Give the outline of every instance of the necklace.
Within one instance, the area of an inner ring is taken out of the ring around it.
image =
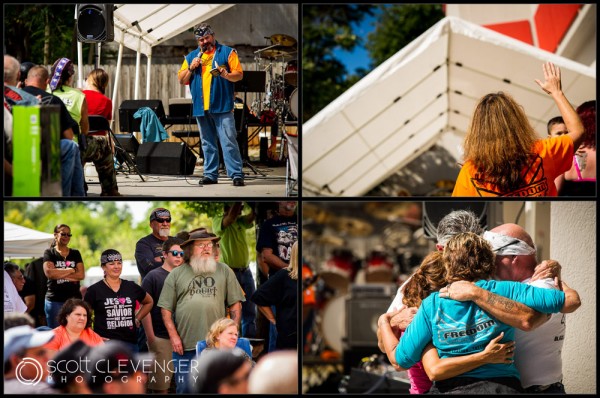
[[[121,279],[119,277],[118,284],[116,291],[108,282],[106,278],[103,279],[103,280],[106,285],[112,290],[115,292],[117,292],[120,288],[121,283]]]

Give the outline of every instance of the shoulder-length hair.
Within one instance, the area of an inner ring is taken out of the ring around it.
[[[508,192],[517,188],[523,184],[523,170],[535,155],[533,151],[533,145],[538,139],[526,116],[522,107],[509,95],[502,92],[488,94],[481,99],[475,109],[464,143],[465,161],[471,161],[476,169],[475,178],[493,184],[501,192]]]
[[[411,277],[404,287],[402,302],[409,307],[418,307],[425,298],[435,291],[437,291],[446,285],[446,271],[442,262],[442,252],[436,251],[426,255],[419,267]]]
[[[61,326],[66,326],[68,321],[67,320],[67,316],[73,312],[77,308],[75,307],[80,307],[84,308],[87,314],[87,319],[85,328],[90,328],[92,324],[92,311],[90,305],[86,302],[80,299],[76,298],[71,298],[66,301],[63,305],[60,310],[57,318],[58,322]]]
[[[487,279],[492,276],[495,271],[495,256],[489,243],[482,237],[476,234],[468,232],[459,234],[450,239],[446,245],[443,252],[443,262],[446,272],[446,279],[447,283],[451,283],[455,281],[464,280],[473,282],[482,279]]]

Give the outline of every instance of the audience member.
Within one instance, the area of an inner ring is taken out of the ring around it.
[[[43,265],[43,257],[40,257],[26,264],[24,273],[26,277],[33,281],[35,288],[36,304],[34,310],[31,314],[35,321],[35,327],[43,326],[47,326],[47,323],[45,313],[45,297],[47,290],[47,278],[44,272]]]
[[[553,180],[570,168],[573,154],[582,141],[584,129],[579,117],[562,92],[560,69],[551,63],[545,63],[543,67],[545,81],[535,80],[542,90],[551,95],[559,110],[567,127],[568,133],[555,138],[540,140],[531,126],[523,109],[512,97],[502,92],[489,94],[482,98],[476,108],[464,142],[464,163],[458,176],[452,196],[557,196],[557,190]]]
[[[37,105],[40,103],[39,99],[32,95],[17,87],[20,80],[20,62],[15,58],[9,55],[4,55],[4,95],[5,105],[12,114],[12,105]]]
[[[237,347],[232,350],[209,350],[205,355],[201,355],[197,361],[197,366],[193,367],[185,391],[189,393],[204,394],[248,394],[248,379],[252,369],[252,365],[243,351]]]
[[[289,394],[298,395],[298,355],[297,351],[289,350],[283,350],[276,352],[267,354],[259,360],[250,375],[248,383],[248,393],[265,395],[270,394]]]
[[[4,269],[4,313],[17,312],[24,313],[28,310],[26,305],[19,295],[16,287],[9,274]]]
[[[158,303],[172,346],[173,358],[177,363],[175,376],[178,394],[182,392],[186,382],[185,369],[189,369],[189,364],[196,354],[196,344],[206,336],[210,326],[215,320],[225,317],[227,308],[231,317],[239,326],[241,319],[241,301],[244,301],[243,292],[232,270],[224,264],[215,261],[215,244],[220,238],[206,232],[205,227],[190,231],[190,238],[180,245],[184,251],[184,264],[176,268],[167,276]]]
[[[49,359],[48,352],[43,346],[54,337],[54,331],[39,331],[26,325],[11,328],[4,332],[4,394],[51,394],[56,393],[46,382],[48,374],[47,364]]]
[[[213,231],[216,235],[221,237],[220,243],[221,251],[221,261],[229,266],[234,272],[238,281],[242,288],[247,299],[242,304],[242,336],[251,338],[256,337],[256,306],[252,301],[248,300],[254,293],[256,289],[256,284],[249,266],[249,257],[248,244],[246,236],[246,230],[254,227],[255,214],[252,206],[249,206],[250,210],[248,214],[242,215],[242,211],[244,206],[242,202],[236,202],[232,204],[228,203],[224,204],[224,213],[213,218]]]
[[[92,347],[87,357],[88,368],[90,371],[86,373],[86,380],[89,388],[93,394],[144,394],[146,391],[146,383],[147,379],[145,362],[149,361],[148,360],[147,354],[137,354],[131,350],[131,346],[121,341],[115,340],[111,340],[100,346]]]
[[[150,312],[153,302],[151,296],[143,289],[134,282],[120,278],[122,270],[122,256],[117,250],[109,249],[102,252],[100,263],[105,276],[102,280],[88,287],[84,299],[90,306],[94,313],[94,319],[93,328],[95,332],[104,338],[109,339],[119,340],[128,346],[134,352],[138,352],[137,337],[137,330],[141,324],[141,320]],[[136,313],[136,301],[142,304]]]
[[[96,346],[104,343],[104,339],[92,330],[92,312],[88,303],[80,299],[71,298],[65,302],[58,315],[58,321],[60,326],[54,329],[55,334],[55,338],[45,345],[52,357],[57,352],[68,346],[77,340],[81,340],[90,346]]]
[[[556,137],[569,133],[568,132],[562,116],[556,116],[549,120],[547,125],[548,135],[549,138]]]
[[[32,281],[27,281],[21,270],[18,265],[10,262],[4,262],[4,270],[8,273],[12,280],[16,288],[19,293],[19,295],[27,306],[27,313],[30,313],[34,309],[35,305],[35,293],[33,283]]]
[[[164,242],[170,237],[171,221],[171,213],[166,208],[156,208],[152,210],[149,219],[149,225],[152,230],[150,234],[142,238],[136,243],[135,254],[136,263],[142,279],[152,270],[161,267],[163,264],[162,260],[163,246]]]
[[[60,122],[61,138],[60,142],[61,154],[61,183],[63,196],[85,196],[83,170],[79,148],[74,140],[74,129],[78,130],[77,123],[71,116],[61,98],[46,91],[50,79],[47,69],[42,66],[33,66],[26,77],[26,86],[24,90],[36,96],[40,96],[42,104],[53,105],[59,106],[60,110]]]
[[[26,81],[29,71],[35,64],[31,62],[25,61],[26,62],[21,62],[20,66],[20,70],[19,81],[17,85],[17,87],[23,89],[27,86]]]
[[[30,315],[26,313],[13,312],[4,313],[4,331],[14,327],[20,326],[27,325],[33,328],[35,327],[34,320]]]
[[[70,298],[81,298],[80,287],[80,281],[84,279],[85,274],[83,261],[79,251],[68,247],[72,236],[70,227],[65,224],[58,224],[54,229],[54,240],[51,247],[44,252],[44,273],[48,279],[47,290],[45,300],[45,310],[47,323],[50,328],[55,328],[59,326],[57,319],[58,313],[65,302]]]
[[[215,321],[211,326],[206,336],[205,342],[206,346],[200,353],[201,356],[205,351],[209,351],[215,349],[230,350],[236,347],[245,348],[241,346],[238,346],[239,341],[239,326],[235,321],[229,318],[222,318]],[[252,361],[252,356],[251,347],[249,347],[250,352],[245,352],[249,360]]]
[[[50,373],[48,383],[55,389],[64,394],[92,394],[85,380],[85,376],[88,370],[86,365],[91,347],[82,340],[77,340],[56,354],[49,362]]]
[[[151,311],[142,321],[149,351],[153,353],[158,364],[149,378],[148,388],[157,393],[167,393],[169,387],[173,378],[172,366],[168,366],[172,356],[172,348],[168,333],[162,318],[160,306],[158,308],[158,303],[165,280],[172,270],[180,266],[183,262],[184,253],[181,249],[180,245],[183,241],[177,238],[168,238],[163,245],[162,255],[164,259],[163,265],[150,271],[142,281],[141,287],[153,298],[153,306]]]

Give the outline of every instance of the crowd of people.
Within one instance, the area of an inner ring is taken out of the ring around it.
[[[411,384],[411,393],[477,393],[482,394],[505,393],[563,393],[561,352],[565,333],[565,314],[575,311],[581,304],[578,293],[560,279],[560,264],[549,259],[538,264],[535,246],[529,234],[517,224],[503,224],[488,231],[483,230],[476,215],[466,209],[449,212],[437,226],[437,251],[425,257],[419,268],[400,288],[387,313],[380,315],[378,322],[379,347],[398,371],[407,369]]]
[[[6,196],[12,196],[13,182],[13,126],[12,107],[16,105],[54,105],[59,107],[60,153],[60,164],[62,196],[72,196],[83,197],[87,195],[87,186],[84,179],[83,166],[86,162],[94,162],[101,185],[101,196],[119,196],[114,165],[114,145],[107,131],[90,131],[89,116],[95,115],[103,117],[110,121],[112,117],[112,102],[105,94],[109,75],[101,68],[92,70],[87,77],[85,91],[73,87],[75,71],[73,63],[69,58],[61,57],[55,61],[49,71],[45,66],[26,62],[22,64],[15,58],[9,55],[4,55],[4,170],[5,182],[4,187]]]
[[[139,284],[121,277],[123,258],[119,250],[107,249],[101,253],[100,262],[104,278],[83,290],[81,283],[85,276],[84,262],[79,251],[69,246],[73,231],[68,225],[60,224],[54,228],[54,240],[43,256],[43,267],[47,288],[43,304],[45,323],[34,320],[27,312],[33,312],[35,295],[27,295],[29,308],[18,294],[26,283],[22,272],[17,265],[5,262],[5,366],[5,393],[20,392],[20,382],[34,379],[35,366],[28,367],[24,358],[35,358],[44,370],[34,391],[114,393],[252,392],[250,376],[254,370],[271,366],[271,362],[296,369],[294,374],[282,373],[286,377],[277,383],[259,378],[255,383],[259,392],[269,391],[264,383],[272,383],[277,392],[295,393],[297,389],[297,271],[298,264],[296,202],[280,202],[268,212],[272,217],[261,221],[256,247],[259,263],[264,262],[257,272],[266,280],[257,287],[250,269],[249,248],[245,238],[241,239],[238,233],[254,226],[255,215],[252,203],[248,214],[242,214],[243,203],[226,204],[222,215],[214,216],[215,234],[204,227],[181,231],[172,236],[170,211],[165,208],[153,208],[149,217],[150,234],[137,241],[135,255],[141,278]],[[114,368],[64,370],[57,365],[68,358],[84,358],[92,363],[103,358],[127,359],[145,364],[117,370],[120,380],[108,383],[102,372],[114,375]],[[256,305],[267,318],[262,322],[275,326],[276,335],[269,335],[269,328],[258,329]],[[244,314],[243,302],[251,302],[250,311]],[[293,352],[289,355],[270,357],[277,352]],[[245,290],[239,280],[253,289]],[[224,258],[236,262],[231,267]]]

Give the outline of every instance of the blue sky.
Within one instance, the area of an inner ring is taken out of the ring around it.
[[[354,73],[357,68],[361,68],[368,69],[371,62],[369,56],[368,50],[363,46],[368,43],[367,36],[369,33],[375,29],[375,22],[378,16],[366,16],[359,25],[353,25],[354,33],[361,38],[362,45],[357,47],[351,52],[345,51],[341,49],[336,49],[333,53],[340,61],[346,65],[347,71],[349,73]]]

